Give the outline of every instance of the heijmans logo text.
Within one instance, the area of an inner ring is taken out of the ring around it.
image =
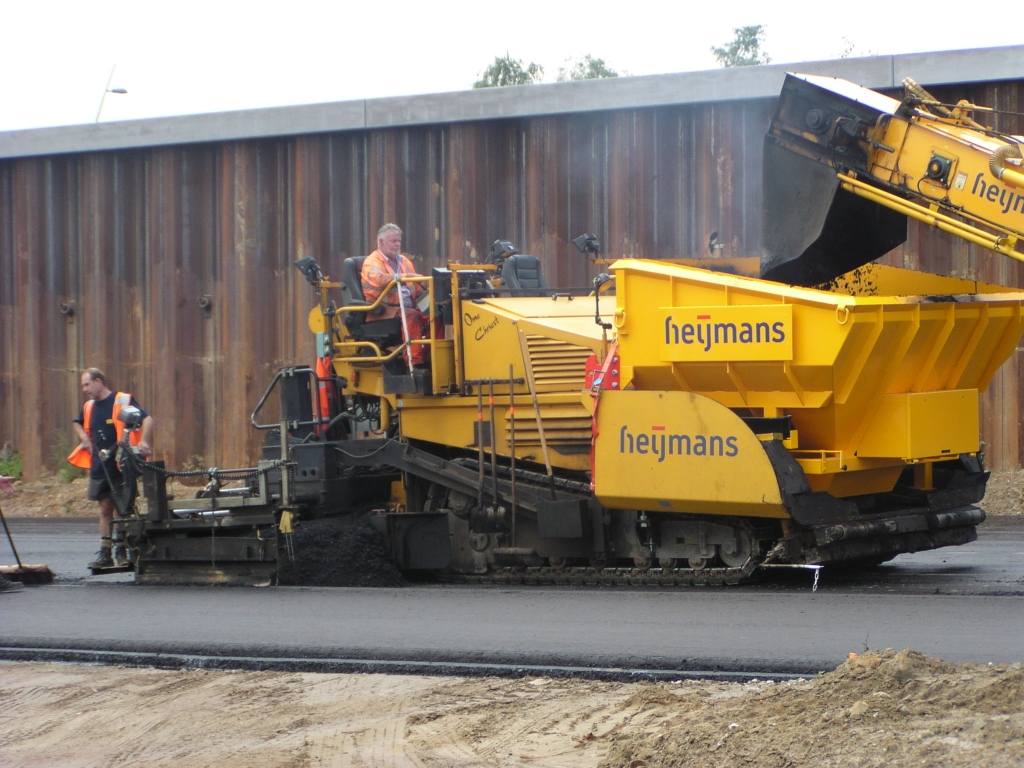
[[[1010,211],[1024,213],[1024,195],[1017,193],[1006,187],[997,186],[996,182],[991,179],[986,184],[984,173],[978,173],[972,186],[971,193],[990,202],[995,203],[1002,208],[1001,213],[1006,214]]]
[[[784,361],[793,359],[793,305],[774,305],[701,307],[674,307],[662,309],[662,324],[659,330],[662,360],[686,362],[739,361]]]
[[[652,426],[650,433],[644,432],[637,434],[632,433],[627,424],[620,429],[619,442],[620,454],[650,454],[658,457],[658,463],[665,461],[666,456],[716,456],[730,458],[735,457],[739,454],[738,436],[672,434],[667,432],[665,426]]]
[[[782,343],[787,339],[783,321],[776,321],[770,325],[766,322],[749,323],[718,322],[712,323],[712,314],[697,315],[697,323],[689,323],[675,324],[672,314],[665,318],[665,344],[697,344],[702,346],[705,351],[709,351],[713,344],[721,344]]]

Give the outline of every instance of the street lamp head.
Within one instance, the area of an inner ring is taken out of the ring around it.
[[[110,88],[116,69],[116,63],[111,71],[105,86],[99,106],[96,115],[95,122],[99,122],[107,94],[112,93],[123,95],[129,92],[123,88]]]

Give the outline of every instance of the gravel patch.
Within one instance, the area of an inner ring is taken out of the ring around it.
[[[392,587],[403,586],[409,583],[395,567],[388,556],[385,541],[371,522],[375,514],[369,511],[360,511],[341,516],[316,520],[303,521],[298,525],[293,540],[296,560],[282,562],[278,584],[292,586],[357,587]]]

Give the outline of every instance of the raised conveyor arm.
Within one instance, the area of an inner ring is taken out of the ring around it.
[[[1017,250],[1018,238],[1024,237],[1024,175],[1020,171],[1021,138],[986,130],[964,114],[974,108],[966,104],[951,110],[939,104],[911,80],[907,82],[908,97],[902,102],[836,78],[789,74],[765,139],[762,277],[812,287],[878,258],[905,241],[908,216],[1009,257],[1024,261],[1024,254]]]

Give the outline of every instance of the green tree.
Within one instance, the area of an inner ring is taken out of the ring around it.
[[[572,62],[570,66],[560,68],[557,77],[557,82],[619,77],[619,72],[610,68],[602,58],[593,58],[588,54]]]
[[[533,84],[541,81],[543,77],[543,67],[532,62],[524,68],[522,60],[513,59],[507,52],[504,57],[495,57],[494,62],[485,69],[481,75],[480,79],[473,84],[474,89],[482,88],[512,86]]]
[[[720,65],[726,67],[752,66],[770,63],[771,59],[767,53],[761,50],[766,30],[766,25],[753,25],[734,28],[734,39],[722,47],[712,47],[711,50]]]
[[[862,50],[857,47],[848,37],[844,36],[842,38],[845,44],[843,51],[839,54],[839,58],[861,57],[866,56],[873,56],[877,55],[877,52],[870,49]]]

